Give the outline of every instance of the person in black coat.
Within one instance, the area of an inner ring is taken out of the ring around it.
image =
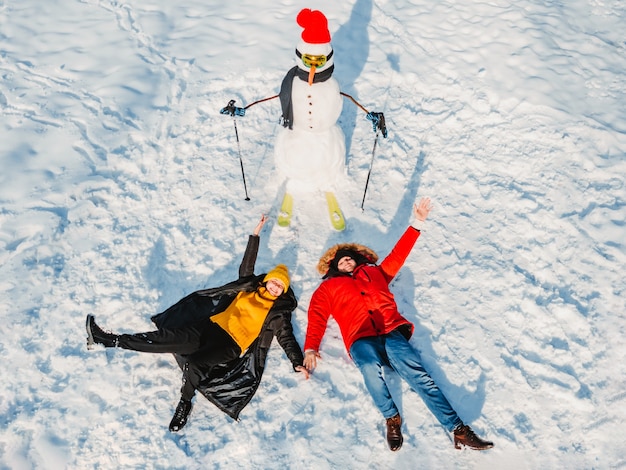
[[[267,219],[263,215],[252,235],[250,235],[237,280],[222,286],[193,292],[163,312],[153,316],[152,320],[157,327],[156,331],[119,335],[103,331],[96,323],[94,315],[87,315],[86,324],[88,349],[95,344],[153,353],[173,353],[183,372],[183,381],[180,400],[169,427],[174,433],[184,427],[192,407],[192,400],[197,390],[226,414],[237,420],[240,413],[253,397],[260,383],[269,349],[275,336],[295,370],[309,377],[308,371],[303,365],[303,353],[293,333],[291,317],[297,305],[295,294],[289,285],[290,281],[287,266],[280,264],[265,274],[255,275],[254,271],[259,245],[259,234]]]

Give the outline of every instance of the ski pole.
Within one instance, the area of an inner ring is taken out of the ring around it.
[[[361,205],[361,210],[364,211],[364,203],[371,174],[375,155],[376,148],[379,136],[379,130],[377,130],[373,147],[369,170],[367,176],[364,192]]]
[[[352,96],[344,92],[340,92],[341,95],[349,99],[363,111],[365,112],[368,118],[373,121],[376,130],[376,134],[372,152],[372,155],[364,192],[361,206],[361,210],[364,211],[364,203],[368,187],[373,165],[380,130],[384,131],[382,136],[387,137],[385,121],[383,113],[375,112],[370,113],[369,111]]]
[[[241,152],[237,126],[236,121],[236,115],[245,115],[245,109],[235,107],[235,100],[229,100],[228,105],[220,110],[220,114],[232,116],[234,125],[239,159],[241,168],[244,187],[245,193],[245,200],[249,201],[250,199],[248,195],[246,182],[244,169]]]
[[[239,139],[237,126],[236,121],[236,119],[233,115],[233,120],[235,131],[238,153],[241,169],[242,175],[245,194],[245,199],[246,201],[250,201],[250,199],[248,195],[246,182],[244,168],[241,154],[240,143]]]
[[[258,100],[248,105],[243,108],[236,108],[234,105],[236,100],[230,100],[227,106],[220,110],[220,114],[227,114],[233,116],[233,120],[235,131],[239,159],[241,168],[244,187],[245,193],[245,200],[249,201],[250,199],[248,195],[244,169],[241,153],[240,144],[235,116],[238,115],[242,116],[245,115],[245,110],[254,105],[279,97],[279,95],[275,95],[273,96]]]

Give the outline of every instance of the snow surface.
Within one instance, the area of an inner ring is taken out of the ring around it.
[[[626,469],[625,275],[626,255],[626,3],[622,0],[517,1],[321,0],[307,4],[293,1],[107,0],[0,0],[0,159],[0,355],[0,469],[194,469],[217,468],[284,469],[486,469]],[[328,17],[335,50],[336,76],[343,90],[371,110],[385,113],[390,138],[379,140],[364,211],[359,210],[375,137],[369,120],[348,100],[339,122],[346,136],[348,183],[337,195],[349,224],[342,234],[331,230],[322,194],[297,204],[292,228],[264,227],[257,273],[283,261],[290,266],[300,303],[294,319],[298,340],[304,341],[307,303],[319,280],[314,268],[321,253],[335,242],[363,242],[384,256],[410,221],[412,202],[427,194],[436,202],[429,225],[392,287],[403,312],[417,327],[412,341],[462,418],[496,446],[488,452],[456,451],[448,435],[403,382],[393,381],[403,411],[405,443],[397,454],[387,450],[383,423],[343,347],[336,325],[331,324],[322,349],[323,361],[310,381],[293,372],[278,345],[273,346],[259,392],[235,423],[199,396],[186,429],[176,435],[166,430],[179,396],[181,374],[171,356],[85,348],[84,315],[94,313],[103,326],[121,332],[151,329],[150,317],[193,290],[233,280],[248,236],[262,212],[275,219],[283,192],[276,182],[272,153],[280,112],[277,99],[253,107],[237,122],[251,202],[245,201],[232,119],[217,112],[232,98],[241,106],[276,93],[301,33],[294,19],[302,7],[320,8]]]

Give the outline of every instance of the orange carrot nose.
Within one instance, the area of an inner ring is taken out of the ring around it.
[[[308,84],[311,86],[313,83],[316,68],[313,64],[310,68],[310,70],[308,80]]]

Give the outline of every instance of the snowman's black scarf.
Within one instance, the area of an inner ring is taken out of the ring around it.
[[[308,82],[308,73],[297,66],[295,66],[288,71],[281,84],[279,95],[282,111],[282,125],[291,129],[293,129],[293,117],[292,94],[292,88],[293,80],[296,76],[302,80]],[[334,70],[334,63],[329,68],[314,75],[313,83],[318,83],[326,81],[331,77]]]

